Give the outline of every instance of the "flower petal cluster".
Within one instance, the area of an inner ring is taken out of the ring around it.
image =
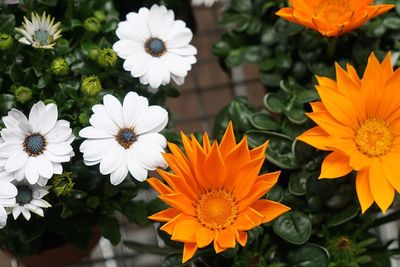
[[[214,3],[218,1],[219,0],[192,0],[192,5],[195,6],[199,6],[203,5],[207,7],[210,7],[214,5]]]
[[[284,19],[320,32],[322,35],[330,37],[338,36],[351,31],[361,26],[368,21],[375,17],[387,12],[396,6],[391,4],[371,5],[374,0],[289,0],[291,7],[281,8],[276,14]]]
[[[192,64],[196,63],[196,59],[197,49],[190,44],[193,34],[183,21],[179,20],[175,20],[174,12],[163,6],[154,5],[149,9],[142,7],[137,13],[131,12],[126,16],[127,20],[119,23],[116,33],[120,40],[113,45],[113,49],[117,52],[118,56],[125,60],[123,65],[124,69],[130,72],[133,77],[139,78],[141,83],[156,88],[170,83],[171,79],[178,85],[182,85]]]
[[[0,180],[0,228],[3,228],[7,223],[7,219],[8,215],[6,209],[7,208],[15,204],[16,200],[15,198],[17,194],[17,188],[11,183],[7,181]]]
[[[82,138],[88,138],[80,145],[80,150],[83,154],[85,164],[89,166],[100,164],[100,172],[104,175],[110,174],[110,178],[112,185],[118,185],[123,181],[129,172],[136,180],[143,181],[147,178],[148,170],[153,170],[160,166],[165,168],[165,162],[162,156],[166,142],[166,138],[158,132],[164,129],[168,122],[168,114],[166,110],[159,106],[154,105],[149,106],[148,99],[130,91],[125,97],[122,105],[117,98],[111,95],[105,95],[103,99],[103,104],[96,104],[92,109],[94,113],[89,120],[91,125],[81,130],[79,134]]]
[[[0,178],[10,181],[14,180],[21,181],[25,179],[31,184],[39,183],[41,185],[45,185],[50,178],[55,174],[60,174],[64,171],[61,163],[70,161],[70,159],[74,154],[71,144],[74,139],[69,122],[64,120],[58,120],[58,110],[56,104],[50,104],[46,105],[41,101],[33,105],[28,118],[20,111],[16,109],[12,109],[2,120],[5,126],[1,131],[2,142],[0,142]]]
[[[172,207],[151,216],[154,221],[167,222],[160,229],[173,236],[170,239],[184,243],[183,262],[189,260],[199,248],[205,247],[212,243],[216,252],[221,252],[229,248],[234,248],[237,242],[244,246],[247,240],[247,231],[263,223],[268,222],[290,209],[282,204],[265,199],[261,199],[276,183],[280,172],[269,173],[258,175],[264,161],[268,142],[257,148],[249,150],[246,136],[240,143],[236,143],[232,125],[230,123],[220,144],[215,141],[212,145],[206,133],[203,137],[203,145],[200,145],[193,135],[191,139],[182,134],[184,153],[176,144],[168,143],[171,153],[163,154],[173,173],[160,170],[156,170],[164,179],[166,184],[155,178],[147,179],[151,186],[160,194],[159,198]]]
[[[53,49],[55,45],[57,40],[61,37],[61,33],[60,22],[55,23],[55,20],[49,14],[47,17],[45,11],[41,16],[36,13],[32,13],[31,17],[31,21],[24,17],[24,22],[22,22],[23,27],[15,28],[16,31],[23,35],[18,41],[26,45],[30,45],[35,48],[48,49]]]
[[[400,69],[393,71],[390,52],[381,64],[372,52],[369,58],[363,78],[359,77],[355,69],[347,64],[347,70],[342,69],[337,63],[336,68],[336,80],[323,77],[317,77],[319,84],[316,88],[322,101],[311,103],[313,113],[306,114],[318,125],[299,136],[298,139],[322,150],[332,151],[324,160],[322,164],[320,178],[338,178],[348,174],[353,170],[357,171],[356,182],[357,194],[363,213],[375,202],[384,213],[393,202],[395,191],[400,192],[400,93]]]

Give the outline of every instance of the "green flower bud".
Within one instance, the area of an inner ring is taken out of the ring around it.
[[[12,84],[9,89],[9,92],[13,93],[14,95],[16,91],[20,85],[18,84]]]
[[[96,17],[100,22],[101,20],[101,22],[105,20],[106,16],[106,13],[102,10],[96,10],[94,13],[94,17]]]
[[[45,102],[43,103],[47,105],[48,104],[57,104],[55,100],[51,99],[46,99],[42,101]]]
[[[32,96],[32,91],[30,88],[23,86],[19,86],[15,91],[15,97],[16,101],[23,104],[26,103],[31,100]]]
[[[7,50],[12,47],[14,41],[12,36],[6,33],[0,33],[0,51],[3,51]]]
[[[94,47],[90,49],[89,52],[88,57],[92,60],[96,60],[98,58],[100,51],[100,49],[96,47]]]
[[[52,180],[53,181],[53,185],[52,189],[56,194],[58,196],[67,196],[71,195],[71,191],[73,190],[74,184],[72,181],[72,172],[64,172],[64,173],[60,175],[56,175]]]
[[[63,76],[69,73],[69,68],[68,64],[64,58],[59,58],[61,57],[54,59],[51,64],[51,69],[52,73],[56,76]]]
[[[106,68],[115,66],[116,63],[118,58],[116,52],[114,51],[110,48],[100,49],[99,54],[97,60],[98,64],[103,67]]]
[[[98,18],[94,17],[90,17],[85,20],[83,25],[86,30],[90,32],[97,33],[100,31],[101,27],[101,22]]]
[[[90,117],[89,116],[87,113],[80,113],[78,119],[79,117],[79,121],[81,125],[87,125],[89,122]]]
[[[95,96],[102,90],[102,86],[99,78],[95,75],[90,75],[92,76],[84,77],[84,78],[81,83],[81,90],[85,95],[90,96]]]

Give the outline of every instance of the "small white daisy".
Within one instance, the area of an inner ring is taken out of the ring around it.
[[[29,115],[29,120],[20,110],[12,109],[2,120],[6,127],[1,130],[1,136],[4,142],[0,146],[0,176],[5,176],[7,180],[15,180],[20,181],[26,178],[30,184],[38,183],[43,186],[54,174],[61,174],[63,170],[61,163],[68,162],[73,155],[73,150],[71,144],[74,139],[69,122],[62,120],[57,120],[58,116],[57,106],[53,104],[46,105],[41,101],[33,105]]]
[[[16,202],[17,188],[11,183],[6,181],[0,180],[0,228],[2,228],[6,225],[7,221],[7,213],[6,208],[13,206]]]
[[[21,213],[25,219],[29,221],[31,217],[31,212],[32,212],[44,218],[44,213],[43,208],[48,208],[52,206],[46,201],[41,199],[49,193],[49,187],[42,187],[38,185],[31,185],[27,183],[22,182],[21,184],[17,182],[15,185],[17,189],[18,193],[15,198],[16,199],[16,203],[8,208],[6,209],[13,214],[14,221],[19,217]]]
[[[144,181],[147,178],[148,170],[153,170],[158,167],[165,167],[165,161],[162,156],[166,143],[165,137],[157,132],[165,128],[168,122],[168,114],[166,110],[159,106],[150,106],[147,99],[133,92],[129,92],[125,97],[122,106],[117,98],[111,95],[105,95],[103,99],[103,105],[99,104],[92,107],[94,113],[89,120],[91,125],[81,130],[79,135],[84,138],[88,138],[80,145],[80,150],[83,154],[84,160],[86,165],[91,166],[100,163],[100,172],[104,175],[110,174],[110,180],[113,185],[118,185],[124,180],[129,171],[134,178],[140,181]]]
[[[216,1],[217,3],[217,0],[192,0],[192,5],[194,6],[198,6],[203,5],[207,7],[211,7]]]
[[[36,13],[32,13],[30,22],[25,16],[24,18],[24,22],[22,22],[23,27],[14,29],[24,36],[17,41],[27,45],[30,45],[35,48],[51,49],[54,48],[57,39],[61,38],[61,34],[60,22],[54,23],[54,19],[49,14],[47,17],[45,11],[41,17]]]
[[[195,56],[197,52],[196,48],[190,44],[193,34],[183,21],[174,19],[174,12],[163,6],[153,5],[150,10],[146,8],[141,8],[137,13],[131,12],[126,16],[127,20],[119,23],[116,33],[120,40],[115,43],[113,48],[121,58],[125,59],[123,66],[125,70],[130,71],[133,77],[138,77],[143,85],[149,84],[154,88],[170,83],[171,77],[174,82],[179,85],[183,84],[185,78],[192,65],[197,62]]]

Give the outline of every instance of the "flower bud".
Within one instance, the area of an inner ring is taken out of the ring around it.
[[[90,17],[85,20],[83,25],[86,30],[86,31],[96,33],[100,32],[101,26],[101,22],[98,18],[94,17]]]
[[[96,10],[94,13],[94,17],[98,19],[98,20],[102,22],[103,21],[104,21],[106,17],[106,13],[102,10]]]
[[[72,181],[72,172],[64,172],[63,174],[55,176],[52,180],[53,180],[53,186],[52,188],[54,192],[55,192],[57,196],[68,196],[70,195],[72,190],[73,190],[74,184]]]
[[[15,91],[15,97],[16,101],[22,104],[26,103],[31,100],[32,96],[32,91],[30,88],[23,86],[19,86]]]
[[[90,49],[88,55],[88,56],[90,59],[95,61],[95,59],[96,61],[98,57],[100,52],[100,49],[96,47],[94,47]]]
[[[95,75],[90,75],[92,76],[84,77],[84,78],[81,83],[81,90],[85,95],[90,96],[95,96],[102,90],[102,86],[99,78]]]
[[[0,51],[3,51],[7,50],[12,47],[14,41],[12,36],[6,33],[0,33]]]
[[[89,122],[90,117],[89,116],[87,113],[80,113],[78,119],[79,117],[79,121],[81,125],[87,125]]]
[[[115,66],[116,63],[118,58],[116,52],[114,51],[110,48],[105,48],[100,50],[98,56],[97,61],[99,65],[105,68],[111,67]]]
[[[51,69],[52,73],[56,76],[63,76],[69,73],[69,68],[68,64],[64,58],[57,58],[53,60],[51,64]]]

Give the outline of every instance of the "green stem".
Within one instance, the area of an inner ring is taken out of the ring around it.
[[[374,228],[385,224],[388,223],[398,220],[400,220],[400,212],[395,212],[393,213],[392,213],[383,217],[376,219],[369,228]]]
[[[328,43],[327,51],[327,55],[326,53],[328,59],[332,59],[336,50],[338,39],[337,37],[335,37],[327,39]]]
[[[166,256],[172,253],[178,253],[179,251],[170,248],[164,247],[166,248],[162,248],[155,246],[151,245],[143,244],[133,241],[123,241],[124,245],[136,251],[141,252],[149,253],[154,254]]]

